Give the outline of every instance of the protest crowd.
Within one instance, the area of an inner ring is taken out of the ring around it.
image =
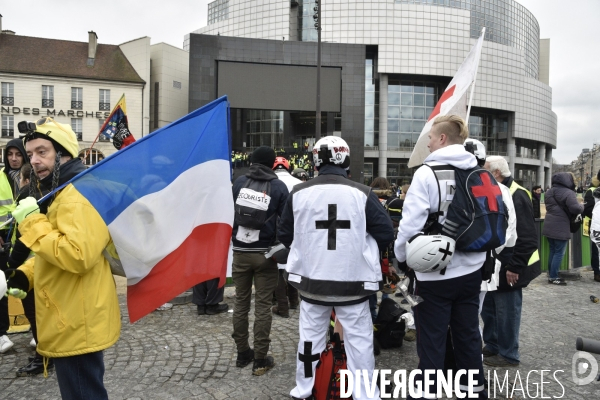
[[[363,370],[369,378],[374,372],[376,354],[401,345],[403,340],[416,341],[420,371],[435,370],[436,374],[475,369],[473,380],[461,374],[459,390],[475,392],[478,398],[488,398],[483,366],[512,368],[520,365],[519,336],[524,288],[541,273],[534,218],[539,218],[540,187],[532,192],[517,184],[504,157],[486,156],[483,143],[469,137],[466,121],[454,114],[436,117],[428,137],[429,155],[400,193],[380,176],[368,187],[350,179],[351,149],[342,137],[326,136],[317,141],[310,152],[286,154],[262,145],[249,153],[231,152],[231,167],[249,169],[231,183],[235,216],[231,236],[231,265],[235,296],[230,332],[237,351],[236,367],[251,367],[252,375],[262,376],[282,362],[269,354],[272,318],[289,318],[290,310],[299,309],[299,319],[295,382],[290,382],[291,399],[321,399],[331,388],[339,369],[323,373],[326,358],[337,354],[349,371]],[[9,222],[0,229],[1,291],[21,300],[32,330],[34,353],[15,373],[21,377],[45,374],[54,368],[63,399],[109,398],[104,383],[103,351],[117,342],[122,324],[108,249],[113,240],[106,223],[71,179],[86,168],[78,157],[78,140],[70,127],[47,118],[34,122],[21,122],[19,128],[24,137],[9,142],[0,176],[0,222]],[[595,186],[585,193],[585,204],[577,202],[573,175],[559,172],[552,177],[552,187],[545,193],[546,219],[543,233],[550,242],[548,285],[567,285],[557,274],[576,215],[584,215],[593,230],[600,230],[600,213],[592,213],[600,192]],[[193,301],[200,316],[228,312],[222,282],[216,277],[193,286]],[[0,298],[0,353],[9,352],[13,344],[8,335],[8,299],[3,292]],[[413,383],[417,386],[410,398],[425,398],[438,390],[436,380],[427,380],[420,372]],[[355,399],[378,398],[386,386],[377,387],[369,396],[363,380]],[[109,197],[113,188],[92,180],[88,185]],[[595,280],[600,281],[597,244],[592,245]],[[254,296],[254,325],[248,320]],[[470,215],[459,212],[470,204]]]

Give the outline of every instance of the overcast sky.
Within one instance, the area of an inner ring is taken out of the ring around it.
[[[553,156],[561,163],[568,163],[577,157],[582,148],[591,148],[595,140],[600,144],[600,130],[593,126],[594,117],[600,121],[600,6],[600,0],[518,0],[532,12],[540,24],[541,38],[551,38],[550,85],[553,89],[553,109],[558,117],[558,144]],[[97,33],[99,42],[107,44],[118,44],[144,36],[151,36],[152,44],[163,42],[182,48],[185,34],[206,25],[208,0],[138,0],[106,0],[99,2],[80,0],[17,0],[1,2],[0,12],[3,16],[1,29],[10,29],[21,35],[80,41],[88,41],[87,32],[93,30]]]

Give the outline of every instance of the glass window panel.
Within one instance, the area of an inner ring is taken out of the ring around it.
[[[401,96],[401,104],[404,105],[409,105],[407,106],[413,105],[413,96],[412,94],[404,93]]]
[[[399,128],[399,120],[395,119],[388,119],[388,131],[391,132],[398,132]]]
[[[400,134],[400,147],[410,148],[413,146],[412,139],[412,135],[410,134],[406,134],[402,133],[404,134]]]
[[[402,82],[401,87],[401,92],[406,93],[412,93],[413,91],[413,87],[411,83],[412,82]]]
[[[435,88],[433,87],[425,87],[425,93],[435,95]]]
[[[425,88],[424,88],[422,83],[416,83],[414,87],[414,93],[425,93]]]
[[[426,108],[426,116],[428,120],[430,116],[433,111],[433,108],[428,108],[430,107]]]
[[[427,95],[425,105],[428,107],[434,107],[435,105],[435,97],[432,95]]]
[[[370,131],[368,132],[374,131],[374,120],[372,119],[366,119],[365,122],[365,131]]]
[[[401,120],[400,129],[401,132],[411,132],[412,130],[412,121],[410,120]]]
[[[372,132],[365,132],[364,146],[374,146],[374,133]]]
[[[400,134],[396,132],[391,132],[389,133],[388,134],[388,147],[392,147],[395,148],[399,147],[399,136]]]
[[[413,146],[416,144],[420,136],[420,133],[416,134],[413,134],[412,136],[412,140]]]
[[[366,93],[365,94],[365,104],[373,105],[375,101],[375,93],[373,92],[368,92]]]
[[[414,108],[413,109],[413,118],[415,119],[424,120],[426,119],[425,114],[425,108],[420,107],[416,107]]]
[[[412,132],[416,133],[420,133],[422,130],[425,124],[425,121],[413,120],[412,123]]]
[[[370,106],[366,106],[365,109],[365,118],[369,119],[370,118],[374,118],[374,107]]]
[[[373,81],[374,80],[368,80],[366,81],[365,88],[366,92],[374,92],[375,90],[375,85]]]
[[[401,118],[404,119],[412,119],[413,117],[413,108],[411,107],[401,107]]]
[[[414,97],[414,101],[413,105],[418,106],[425,106],[425,96],[422,94],[415,94]]]
[[[388,118],[393,118],[397,119],[400,118],[400,108],[398,107],[388,107]]]
[[[388,92],[400,92],[400,85],[398,84],[389,84],[388,87]]]
[[[398,93],[388,93],[388,104],[391,105],[399,105],[400,103],[400,94]]]

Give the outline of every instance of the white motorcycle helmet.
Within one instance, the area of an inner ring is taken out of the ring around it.
[[[452,238],[442,235],[427,235],[420,233],[411,238],[406,245],[406,251],[407,257],[406,262],[409,267],[417,272],[438,272],[444,269],[450,262],[455,250],[455,242]]]
[[[326,136],[316,142],[313,148],[313,157],[314,165],[318,168],[324,164],[332,164],[337,165],[343,168],[348,168],[350,164],[350,150],[346,142],[342,138],[334,136]]]
[[[486,151],[483,143],[476,139],[467,138],[464,143],[465,149],[469,152],[475,155],[479,166],[483,166],[485,164],[486,156]]]

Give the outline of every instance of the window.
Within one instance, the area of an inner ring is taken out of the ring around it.
[[[102,111],[110,111],[110,90],[103,89],[99,89],[99,110]]]
[[[82,95],[83,89],[81,88],[72,87],[71,90],[71,109],[81,109],[83,108]]]
[[[13,137],[14,135],[14,116],[12,115],[3,115],[1,116],[2,122],[2,131],[1,136],[4,137]]]
[[[1,85],[1,94],[2,98],[1,103],[3,105],[14,105],[14,83],[2,82]]]
[[[110,142],[110,139],[106,136],[102,134],[99,134],[98,139],[98,141],[103,142]],[[101,119],[97,120],[99,121],[98,131],[100,132],[104,124],[105,120]]]
[[[173,80],[173,88],[180,89],[181,89],[182,85],[181,87],[181,82]]]
[[[77,138],[80,142],[82,139],[82,118],[71,118],[71,126],[73,130],[77,136]]]
[[[88,149],[81,150],[78,156],[78,157],[82,159],[85,165],[94,165],[99,162],[103,160],[105,158],[102,152],[98,150],[94,149]]]
[[[229,0],[216,0],[208,4],[208,25],[212,24],[216,22],[224,20],[228,18],[228,6]]]
[[[54,107],[54,86],[42,85],[42,107]]]

